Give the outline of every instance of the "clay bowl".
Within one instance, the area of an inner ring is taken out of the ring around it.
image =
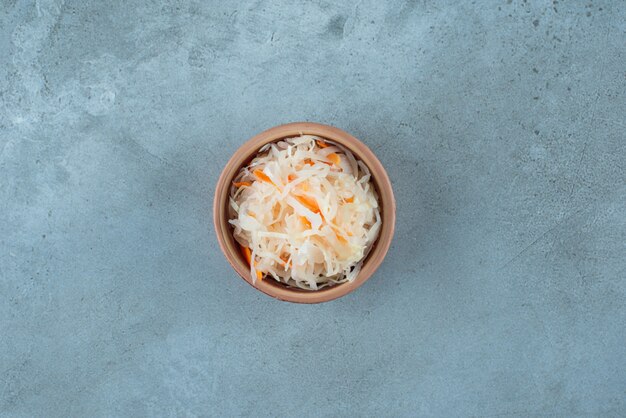
[[[345,295],[359,287],[370,278],[382,262],[391,244],[395,226],[395,201],[391,184],[386,172],[382,165],[369,148],[351,135],[337,128],[315,123],[302,122],[282,125],[267,130],[255,136],[239,148],[225,166],[217,183],[214,198],[214,226],[220,247],[230,264],[241,277],[258,290],[280,300],[299,303],[317,303],[329,301]],[[300,134],[316,135],[342,145],[353,152],[356,158],[362,160],[370,169],[374,183],[377,189],[381,206],[382,225],[379,237],[365,261],[361,270],[356,279],[350,283],[345,283],[315,291],[309,291],[290,287],[277,282],[271,278],[266,278],[253,284],[249,274],[249,268],[242,253],[232,234],[232,228],[228,223],[228,198],[232,181],[240,169],[252,159],[263,145]]]

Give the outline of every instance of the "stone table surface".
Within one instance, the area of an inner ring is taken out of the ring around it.
[[[621,1],[311,1],[190,1],[3,0],[0,9],[0,417],[133,416],[370,416],[511,416],[626,416],[626,3]],[[397,232],[390,252],[378,273],[356,292],[329,304],[305,306],[280,302],[263,295],[237,277],[219,250],[211,223],[213,189],[223,165],[241,143],[265,128],[292,121],[314,121],[338,126],[368,143],[387,168],[397,196]]]

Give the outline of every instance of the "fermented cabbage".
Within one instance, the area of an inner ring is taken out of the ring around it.
[[[377,194],[368,167],[343,146],[313,135],[301,135],[265,145],[248,165],[240,170],[233,183],[230,195],[230,223],[234,229],[234,235],[250,266],[250,274],[253,282],[269,277],[288,285],[310,290],[316,290],[355,279],[380,230],[381,220]]]

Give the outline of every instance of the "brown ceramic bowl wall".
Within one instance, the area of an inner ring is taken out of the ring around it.
[[[254,287],[263,292],[280,300],[301,303],[317,303],[329,301],[345,295],[359,287],[372,275],[382,262],[391,244],[395,226],[395,201],[390,181],[382,165],[369,148],[348,133],[330,126],[314,123],[303,122],[277,126],[255,136],[238,149],[226,165],[217,183],[214,198],[214,225],[220,247],[230,264],[242,278],[252,285],[248,266],[232,234],[232,229],[228,222],[228,198],[232,181],[241,167],[245,165],[256,155],[259,148],[268,143],[303,134],[317,135],[340,144],[352,151],[354,155],[368,166],[379,195],[382,220],[380,235],[356,279],[350,283],[345,283],[315,291],[309,291],[287,287],[271,278],[258,281]]]

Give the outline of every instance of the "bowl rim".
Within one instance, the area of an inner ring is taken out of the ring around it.
[[[229,263],[241,278],[256,289],[279,300],[297,303],[319,303],[334,300],[355,290],[371,277],[381,264],[390,247],[395,229],[396,205],[391,182],[383,166],[372,151],[361,141],[339,128],[314,122],[294,122],[273,127],[254,136],[238,148],[226,164],[219,177],[215,188],[213,206],[213,224],[220,248]],[[381,209],[382,224],[378,238],[363,264],[362,268],[354,281],[345,283],[315,291],[291,288],[272,280],[261,280],[253,284],[249,274],[249,270],[239,249],[235,246],[231,228],[227,219],[227,206],[231,182],[241,167],[251,159],[263,145],[285,138],[305,134],[315,135],[338,143],[346,147],[367,165],[378,192]]]

